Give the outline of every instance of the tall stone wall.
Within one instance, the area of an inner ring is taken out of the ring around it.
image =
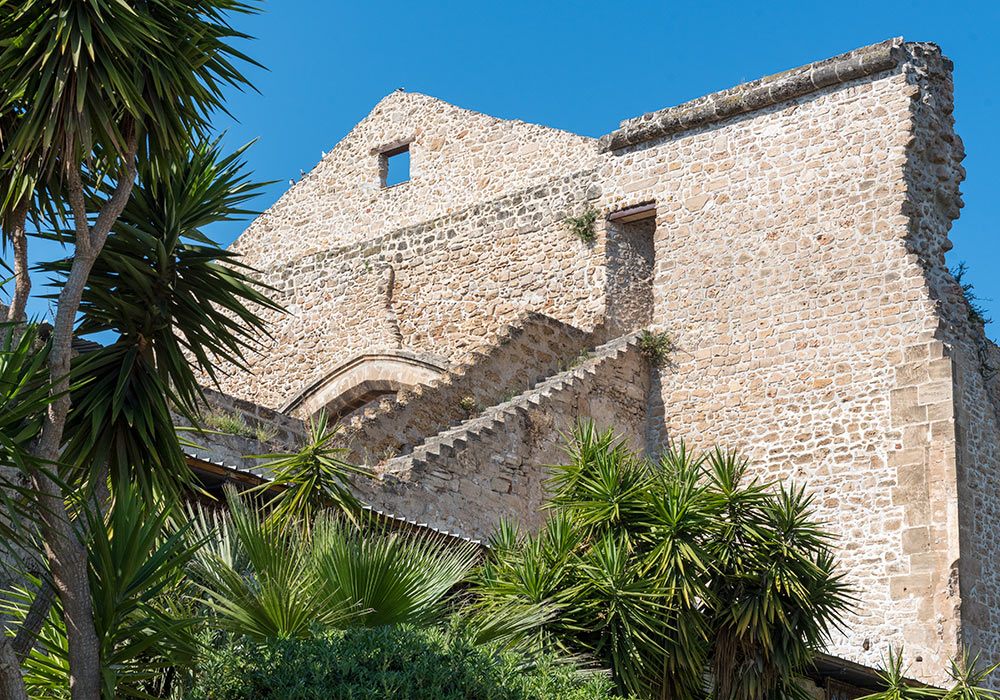
[[[882,49],[883,70],[722,119],[708,118],[615,150],[598,172],[607,211],[653,199],[657,202],[654,323],[675,333],[680,345],[676,364],[653,376],[651,448],[680,437],[703,447],[718,442],[745,450],[765,477],[803,482],[816,497],[817,514],[840,536],[838,558],[864,601],[830,648],[837,655],[874,665],[889,642],[921,650],[913,673],[928,680],[941,680],[948,655],[956,653],[961,637],[957,579],[958,523],[949,347],[939,337],[940,317],[927,269],[943,267],[940,255],[956,205],[961,169],[949,120],[943,119],[932,167],[914,151],[927,119],[948,110],[951,77],[933,47],[892,42]],[[933,173],[933,194],[914,208],[912,198],[916,171]],[[750,85],[743,103],[757,101],[760,89],[782,90],[778,80],[768,86]],[[923,229],[914,225],[918,210],[933,218]],[[670,124],[672,114],[648,122]]]
[[[430,353],[449,363],[478,347],[525,311],[537,311],[589,333],[602,318],[604,279],[603,246],[581,242],[568,231],[564,219],[580,212],[593,192],[593,172],[584,171],[495,200],[357,243],[303,257],[269,270],[262,280],[275,288],[272,298],[287,308],[287,315],[271,314],[273,337],[264,339],[263,352],[252,360],[252,374],[237,373],[222,381],[222,390],[276,408],[353,355],[374,347],[401,347],[411,351]],[[387,296],[386,285],[391,266],[392,283]]]

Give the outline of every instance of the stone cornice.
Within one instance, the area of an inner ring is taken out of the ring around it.
[[[598,151],[603,152],[618,150],[650,140],[763,108],[836,84],[852,80],[893,68],[903,57],[903,39],[899,37],[861,48],[825,60],[812,63],[704,96],[680,105],[650,113],[621,122],[620,128],[600,138]]]

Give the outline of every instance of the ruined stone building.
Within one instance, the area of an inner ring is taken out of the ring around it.
[[[1000,661],[1000,353],[975,322],[944,261],[951,222],[960,215],[963,147],[953,130],[951,64],[934,45],[890,40],[622,122],[620,128],[598,139],[468,111],[422,94],[393,91],[233,243],[288,312],[269,316],[272,333],[249,373],[230,374],[215,401],[272,430],[272,442],[295,439],[305,418],[322,410],[341,420],[354,459],[373,466],[379,479],[360,486],[364,499],[380,511],[463,536],[484,539],[502,516],[538,525],[545,465],[562,460],[560,433],[585,416],[617,429],[634,447],[654,454],[672,439],[702,448],[718,444],[742,450],[767,479],[794,479],[815,494],[817,512],[839,536],[839,560],[862,597],[858,609],[828,650],[845,661],[875,666],[889,643],[905,643],[914,677],[942,682],[948,657],[967,644]],[[253,468],[242,456],[262,451],[233,437],[192,452],[190,462],[205,474],[230,475]],[[652,367],[636,348],[639,330],[668,331],[679,346],[665,367]],[[582,240],[566,222],[594,211],[593,240]]]

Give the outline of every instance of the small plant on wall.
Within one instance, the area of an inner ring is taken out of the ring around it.
[[[476,399],[472,396],[465,396],[460,400],[459,405],[462,410],[467,414],[474,414],[477,410],[477,404]]]
[[[640,335],[638,339],[638,345],[640,353],[649,359],[654,366],[663,366],[667,361],[670,355],[676,348],[675,342],[670,334],[666,332],[653,332],[645,329]]]
[[[582,241],[586,243],[594,242],[596,236],[595,225],[599,212],[597,209],[590,205],[579,216],[573,217],[568,217],[565,221],[570,231]]]

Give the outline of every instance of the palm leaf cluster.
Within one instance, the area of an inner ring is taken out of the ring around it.
[[[241,158],[244,148],[225,156],[217,142],[197,144],[185,159],[165,165],[146,162],[140,169],[137,186],[93,268],[81,300],[78,334],[111,333],[116,341],[76,359],[73,370],[79,389],[72,393],[73,408],[68,417],[63,460],[91,484],[106,470],[115,485],[134,480],[146,494],[170,491],[191,480],[174,432],[173,408],[195,422],[201,396],[196,369],[214,379],[221,362],[245,368],[247,355],[258,347],[264,328],[259,309],[279,309],[264,294],[234,253],[220,248],[201,232],[210,223],[234,219],[249,213],[242,206],[261,186],[248,181]],[[40,263],[39,268],[62,279],[69,273],[71,260]]]
[[[474,588],[481,608],[488,610],[510,605],[550,606],[558,611],[534,633],[534,643],[588,656],[611,669],[620,689],[649,697],[696,698],[709,693],[720,700],[751,700],[801,694],[795,682],[850,604],[850,597],[841,575],[834,570],[831,536],[810,517],[810,500],[800,488],[763,485],[749,478],[747,461],[720,449],[696,457],[682,446],[668,452],[654,463],[638,456],[610,432],[599,433],[590,423],[576,427],[567,464],[552,468],[550,518],[537,536],[524,536],[513,526],[502,527],[492,539],[492,556],[477,575]]]
[[[891,647],[882,659],[881,668],[877,671],[881,689],[858,700],[996,700],[1000,693],[990,687],[993,683],[990,677],[1000,665],[984,663],[980,654],[970,654],[967,649],[951,660],[947,672],[951,685],[942,686],[930,686],[916,682],[907,677],[910,668],[904,661],[904,649]]]
[[[167,526],[172,510],[168,507],[150,510],[136,490],[126,488],[119,491],[106,516],[90,507],[80,514],[89,521],[91,538],[88,544],[89,569],[95,625],[101,642],[102,697],[149,697],[144,690],[177,665],[192,664],[198,653],[195,631],[198,619],[176,605],[184,585],[183,571],[200,543],[191,539],[185,528],[173,531]],[[32,698],[65,698],[69,668],[66,630],[60,603],[56,598],[24,664],[25,681]],[[28,616],[33,597],[27,589],[19,588],[7,593],[0,607],[0,611],[21,622]],[[41,586],[43,581],[30,576],[26,582]]]
[[[247,85],[236,65],[253,61],[233,47],[232,41],[247,37],[227,24],[227,14],[252,11],[254,5],[236,0],[196,0],[192,2],[111,0],[30,0],[2,5],[0,15],[0,67],[5,91],[0,101],[0,113],[13,111],[17,116],[16,127],[6,140],[8,152],[14,156],[31,153],[40,158],[43,172],[53,172],[58,162],[74,164],[90,160],[94,154],[124,155],[129,137],[140,137],[149,157],[184,157],[192,135],[206,134],[211,113],[222,108],[224,87]]]
[[[307,637],[327,629],[405,624],[427,625],[441,620],[447,613],[453,588],[467,576],[479,556],[474,543],[452,543],[418,534],[390,530],[368,511],[355,522],[329,512],[319,513],[307,528],[303,520],[276,521],[229,490],[227,494],[228,513],[192,508],[193,536],[208,542],[196,554],[190,573],[217,627],[258,639]]]
[[[353,476],[370,476],[370,472],[364,468],[349,463],[343,457],[350,450],[336,446],[335,439],[341,426],[330,426],[329,417],[324,411],[317,416],[310,417],[308,435],[298,451],[293,453],[261,455],[267,462],[260,467],[269,472],[271,481],[282,486],[267,505],[270,510],[270,521],[278,523],[298,521],[308,526],[321,511],[331,508],[340,512],[346,517],[353,520],[361,505],[353,492]],[[265,483],[254,490],[261,491],[271,488],[271,483]]]

